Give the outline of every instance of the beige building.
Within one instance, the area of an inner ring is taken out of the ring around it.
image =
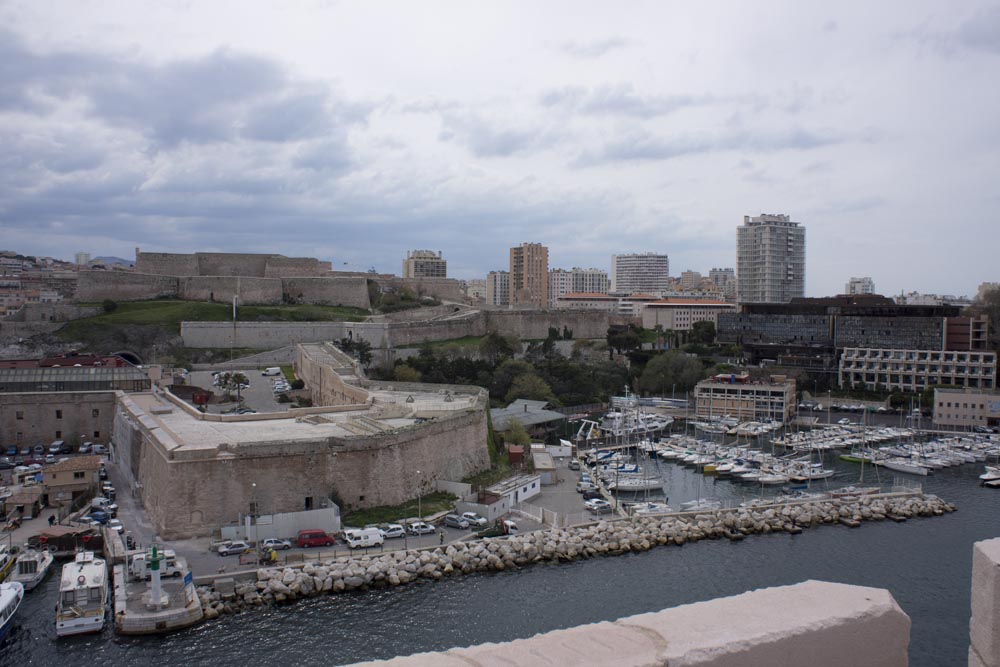
[[[613,295],[596,293],[570,293],[557,298],[556,303],[556,309],[576,309],[600,311],[606,312],[616,315],[634,317],[638,316],[642,307],[646,304],[657,301],[658,297],[646,294],[635,294],[628,296]]]
[[[270,515],[325,509],[335,505],[345,509],[401,504],[434,485],[435,480],[459,480],[490,466],[486,440],[488,393],[479,387],[368,381],[354,361],[329,344],[298,345],[295,372],[305,382],[315,407],[291,409],[284,413],[235,415],[203,414],[168,392],[119,394],[112,451],[131,489],[140,498],[158,532],[168,539],[215,534],[224,526],[240,526],[248,515]]]
[[[640,309],[643,328],[652,329],[660,325],[664,330],[683,331],[689,331],[696,322],[709,321],[717,325],[719,312],[735,312],[736,308],[735,304],[709,299],[695,299],[667,298],[643,304]]]
[[[769,381],[752,380],[748,375],[722,374],[699,382],[695,388],[696,416],[701,419],[731,417],[744,421],[761,421],[770,419],[786,423],[794,417],[796,406],[796,385],[794,380],[779,375],[771,376]]]
[[[510,249],[510,304],[515,305],[530,305],[536,308],[547,308],[549,304],[548,293],[549,282],[548,259],[548,248],[538,243],[525,243]]]
[[[997,362],[995,352],[852,348],[847,348],[842,351],[839,363],[838,380],[841,387],[864,387],[871,390],[878,388],[908,392],[920,392],[935,385],[953,385],[978,389],[993,389],[996,385]]]
[[[53,506],[60,505],[65,506],[70,505],[74,499],[82,495],[90,494],[99,487],[99,472],[102,460],[100,456],[77,456],[61,462],[53,464],[45,468],[43,474],[43,482],[46,488],[48,496],[48,505]]]
[[[559,298],[569,293],[591,293],[606,294],[609,290],[609,280],[606,272],[596,268],[586,269],[575,267],[569,271],[562,269],[552,269],[549,273],[549,307],[556,307]]]
[[[945,426],[971,429],[976,427],[989,428],[1000,428],[1000,392],[968,389],[951,389],[935,388],[934,393],[933,421],[936,426]]]
[[[13,392],[0,394],[0,437],[4,444],[20,446],[42,444],[48,446],[53,440],[62,440],[74,447],[85,441],[106,443],[111,436],[115,405],[115,395],[114,391]]]
[[[447,278],[447,262],[443,259],[441,251],[420,250],[408,251],[407,256],[402,265],[402,278]]]
[[[650,293],[658,295],[669,289],[669,255],[657,253],[632,253],[628,254],[612,255],[610,285],[610,292],[618,294]]]

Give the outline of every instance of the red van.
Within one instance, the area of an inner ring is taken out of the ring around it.
[[[333,546],[334,542],[334,538],[322,530],[314,529],[300,530],[297,535],[297,546],[301,548],[319,546]]]

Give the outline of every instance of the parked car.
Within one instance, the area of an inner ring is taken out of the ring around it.
[[[456,514],[448,514],[443,519],[443,525],[449,527],[461,529],[468,529],[470,524],[466,519]]]
[[[54,454],[60,454],[65,444],[63,440],[55,440],[49,447],[49,453]]]
[[[69,443],[64,443],[60,449],[58,453],[61,454],[73,454],[73,448]]]
[[[107,454],[108,451],[105,445],[99,444],[94,444],[92,448],[92,453],[98,455],[102,455]]]
[[[586,501],[594,499],[603,499],[603,496],[600,491],[596,490],[589,491],[583,491],[583,500]]]
[[[571,470],[580,470],[580,464],[579,460],[575,459],[571,459],[569,462],[568,467]]]
[[[384,538],[389,539],[400,538],[405,536],[405,530],[403,526],[399,524],[390,524],[381,529]]]
[[[56,457],[52,454],[50,454],[45,457],[44,462],[47,464],[54,464],[56,461]]]
[[[840,425],[847,425],[852,424],[850,420],[846,418],[842,418],[836,422]]]
[[[89,454],[92,450],[93,446],[91,442],[85,442],[80,445],[79,452],[81,454]]]
[[[305,548],[319,546],[333,546],[334,542],[334,538],[322,530],[314,529],[309,529],[305,530],[300,530],[297,535],[296,543],[298,547]]]
[[[355,529],[350,529],[344,530],[344,539],[348,546],[353,549],[380,546],[384,543],[385,536],[381,529],[372,527],[373,528]]]
[[[6,455],[12,457],[18,455],[18,449],[16,445],[13,445],[6,448]]]
[[[20,455],[24,457],[27,457],[31,455],[32,451],[30,447],[31,446],[23,446],[20,451]]]
[[[601,499],[586,500],[584,504],[587,510],[597,514],[604,513],[610,513],[612,510],[612,506],[607,500]]]
[[[110,518],[107,512],[99,510],[95,510],[88,515],[90,520],[102,524],[107,524]]]
[[[596,486],[592,483],[588,481],[582,481],[577,483],[576,490],[579,494],[587,491],[592,491],[596,490]]]
[[[0,469],[8,469],[13,468],[15,464],[11,458],[7,456],[3,456],[5,457],[0,457]]]
[[[414,535],[429,534],[435,532],[435,527],[424,522],[415,522],[408,525],[408,532]]]
[[[290,540],[285,540],[278,538],[267,538],[259,543],[259,546],[263,549],[267,549],[286,550],[291,548],[292,544]]]
[[[120,520],[113,518],[108,521],[108,528],[115,531],[120,534],[124,532],[124,527]]]
[[[36,458],[42,458],[45,453],[45,447],[42,445],[36,445],[33,449],[33,453]]]
[[[218,554],[221,556],[228,556],[234,554],[238,554],[250,551],[252,548],[246,541],[234,541],[223,545],[218,548]]]
[[[470,525],[485,527],[488,523],[487,519],[476,513],[472,512],[464,512],[461,516],[468,521]]]

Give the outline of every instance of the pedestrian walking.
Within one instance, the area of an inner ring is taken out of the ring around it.
[[[442,529],[440,532],[439,530],[439,542],[442,546],[444,542],[444,533]]]

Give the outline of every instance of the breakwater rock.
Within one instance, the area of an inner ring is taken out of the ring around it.
[[[938,516],[956,509],[936,496],[904,495],[887,495],[789,504],[609,520],[586,525],[538,531],[510,537],[464,542],[418,550],[403,550],[310,563],[294,567],[257,569],[255,578],[237,580],[234,591],[223,594],[206,585],[198,589],[207,620],[253,607],[288,602],[301,598],[378,587],[398,586],[422,580],[435,580],[457,575],[519,568],[536,563],[566,561],[647,550],[659,545],[680,545],[705,539],[739,539],[752,534],[779,532],[795,533],[824,524],[859,525],[863,522]]]

